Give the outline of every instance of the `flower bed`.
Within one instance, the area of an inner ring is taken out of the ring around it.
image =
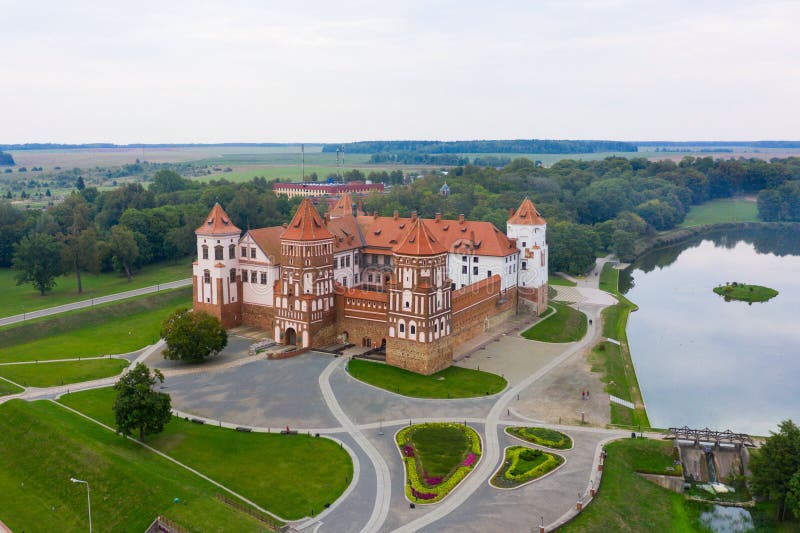
[[[514,488],[539,478],[554,470],[564,463],[565,459],[559,455],[522,446],[514,446],[506,448],[504,461],[501,467],[495,474],[491,480],[492,485],[499,488]]]
[[[405,465],[406,475],[406,496],[413,503],[434,503],[439,501],[452,491],[474,468],[480,459],[482,450],[480,437],[472,428],[460,424],[450,423],[431,423],[411,426],[400,430],[395,438]],[[452,450],[451,460],[456,458],[455,466],[444,475],[429,475],[424,464],[424,456],[420,454],[415,446],[414,436],[421,436],[419,432],[449,430],[459,430],[468,441],[462,450]]]
[[[539,427],[508,427],[506,431],[511,435],[526,441],[543,446],[555,449],[570,449],[572,446],[572,439],[567,435],[558,431]]]

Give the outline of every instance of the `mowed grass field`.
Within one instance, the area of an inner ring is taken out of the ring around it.
[[[119,375],[128,364],[127,360],[117,359],[99,359],[101,360],[74,361],[51,363],[34,363],[14,365],[0,365],[0,376],[25,387],[51,387],[94,380]]]
[[[174,310],[181,307],[191,307],[191,288],[184,288],[96,308],[72,312],[28,324],[24,324],[0,330],[0,362],[14,362],[89,357],[132,352],[159,341],[161,322]]]
[[[331,504],[343,493],[352,478],[353,468],[350,456],[338,443],[328,439],[304,435],[287,435],[243,432],[193,423],[174,416],[162,434],[147,437],[148,444],[232,489],[261,506],[287,519],[296,519],[321,512],[326,503]],[[112,409],[115,393],[111,387],[65,395],[59,401],[110,426],[115,427]]]
[[[19,393],[25,391],[21,387],[0,379],[0,396],[4,396]]]
[[[69,482],[71,477],[89,481],[91,489],[93,528],[99,532],[142,532],[160,514],[193,531],[265,531],[258,521],[232,509],[214,498],[218,488],[150,451],[48,401],[28,402],[13,400],[0,405],[0,457],[4,458],[0,472],[0,507],[3,521],[14,531],[87,531],[88,527],[86,486]],[[172,503],[178,497],[181,503]]]
[[[192,277],[191,258],[150,265],[135,273],[130,284],[124,275],[118,273],[82,274],[83,293],[77,294],[75,274],[57,277],[54,289],[43,296],[29,284],[16,285],[15,270],[6,268],[0,269],[0,316],[4,317],[107,295]]]
[[[422,375],[399,368],[380,363],[354,359],[348,362],[347,371],[355,378],[371,385],[402,395],[419,398],[463,398],[483,396],[500,392],[506,387],[507,382],[503,377],[487,372],[453,366],[429,376]]]
[[[556,310],[555,314],[533,326],[522,333],[522,336],[530,340],[555,343],[561,343],[578,341],[585,335],[588,327],[587,318],[585,314],[563,303],[552,301],[548,304]]]
[[[733,198],[731,199],[719,199],[715,200],[691,207],[684,220],[679,227],[688,227],[726,222],[759,222],[757,202],[741,198]]]

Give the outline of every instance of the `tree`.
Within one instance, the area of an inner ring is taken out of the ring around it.
[[[173,192],[183,190],[191,187],[193,182],[180,176],[177,172],[167,169],[163,169],[156,172],[148,189],[155,194],[159,194]]]
[[[163,353],[166,359],[198,362],[209,356],[218,354],[227,344],[227,333],[218,319],[202,311],[196,312],[185,308],[177,310],[165,319],[161,328],[161,337],[165,339],[167,346]]]
[[[13,267],[17,270],[16,278],[17,286],[26,283],[31,283],[43,295],[55,286],[55,278],[60,272],[60,246],[49,234],[36,233],[25,237],[14,247]]]
[[[112,228],[112,234],[110,244],[110,248],[112,259],[127,275],[128,282],[130,282],[132,277],[131,269],[139,254],[139,249],[132,231],[124,226],[117,225]]]
[[[786,501],[788,509],[793,513],[796,518],[800,518],[800,469],[790,479]]]
[[[171,400],[168,394],[155,391],[153,387],[158,383],[163,383],[165,377],[157,368],[151,373],[150,369],[142,363],[138,363],[133,369],[121,377],[114,387],[117,393],[113,407],[117,429],[122,435],[129,436],[134,429],[139,431],[139,440],[143,440],[145,435],[160,433],[171,418]]]
[[[90,207],[83,196],[77,193],[73,193],[51,211],[61,227],[61,231],[58,235],[59,240],[64,244],[62,251],[62,263],[64,272],[75,272],[78,293],[82,293],[82,286],[81,271],[84,269],[94,273],[99,269],[96,233],[90,225]]]
[[[82,177],[83,176],[79,176],[76,181],[75,186],[78,191],[82,191],[86,188],[85,183]]]
[[[598,234],[591,227],[567,222],[558,222],[551,225],[547,235],[547,239],[550,247],[549,267],[551,271],[562,271],[572,274],[584,274],[596,261],[596,252],[600,247],[600,240]]]
[[[793,478],[800,472],[800,429],[790,419],[779,423],[779,433],[772,432],[761,447],[752,454],[750,465],[753,491],[755,495],[777,502],[778,520],[785,518],[787,508],[791,505],[796,506],[795,496],[799,494],[792,485]]]

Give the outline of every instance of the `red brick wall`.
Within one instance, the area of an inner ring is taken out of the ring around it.
[[[199,311],[203,311],[219,319],[224,327],[228,329],[241,325],[242,321],[242,295],[243,291],[241,281],[237,283],[238,292],[236,301],[228,304],[215,304],[197,301],[197,287],[198,279],[196,275],[193,279],[193,309]],[[223,291],[222,282],[227,282],[227,280],[215,279],[212,289],[216,291],[217,301],[219,302],[223,301]]]
[[[452,335],[454,344],[462,343],[486,331],[490,325],[488,319],[504,312],[507,316],[515,312],[517,293],[515,288],[501,292],[501,279],[499,275],[493,277],[453,292]]]
[[[243,325],[255,327],[266,330],[272,336],[274,329],[274,307],[270,307],[259,305],[244,303],[242,306],[242,321]]]

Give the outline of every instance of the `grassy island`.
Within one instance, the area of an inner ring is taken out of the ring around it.
[[[765,302],[778,295],[778,291],[771,288],[758,285],[752,285],[735,282],[732,282],[725,285],[720,286],[713,289],[715,293],[724,297],[726,301],[735,300],[751,302]]]
[[[502,377],[488,372],[453,366],[429,376],[419,374],[381,363],[354,359],[348,362],[347,370],[352,377],[377,387],[406,396],[418,398],[463,398],[484,396],[498,393],[506,388],[508,382]]]
[[[405,464],[406,476],[406,497],[411,501],[417,503],[433,503],[442,499],[454,489],[473,469],[480,458],[482,451],[481,441],[477,433],[468,426],[452,423],[427,423],[403,428],[396,436],[396,441]]]
[[[512,446],[505,449],[505,460],[490,482],[494,486],[498,488],[515,488],[541,477],[554,470],[565,462],[564,458],[559,455],[546,452],[537,449],[533,449],[523,446]]]
[[[509,434],[526,441],[546,447],[557,449],[568,449],[572,447],[572,441],[570,437],[565,434],[558,431],[539,427],[509,427],[505,429]]]

